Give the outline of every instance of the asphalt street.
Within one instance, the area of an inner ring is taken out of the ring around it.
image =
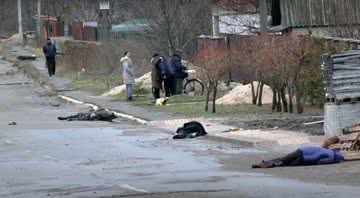
[[[358,197],[360,190],[357,186],[342,184],[329,184],[325,181],[316,182],[285,178],[262,172],[255,172],[248,170],[243,166],[249,167],[252,161],[243,161],[251,156],[266,154],[268,151],[212,141],[203,138],[175,141],[171,139],[172,133],[153,127],[144,126],[122,119],[117,119],[114,123],[104,122],[75,122],[57,121],[58,116],[70,115],[89,110],[85,107],[66,104],[55,98],[50,98],[44,95],[42,90],[34,85],[30,80],[19,74],[14,73],[10,63],[0,61],[0,197],[154,197],[306,197]]]

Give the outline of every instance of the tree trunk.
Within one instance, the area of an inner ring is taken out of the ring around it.
[[[209,106],[209,102],[211,91],[210,89],[207,89],[206,97],[205,112],[208,112]]]
[[[275,111],[277,102],[277,96],[276,98],[277,92],[275,89],[272,89],[273,93],[272,106],[272,111]]]
[[[293,107],[293,90],[292,86],[289,85],[288,87],[289,101],[289,113],[293,113],[294,112]]]
[[[277,92],[277,109],[276,107],[277,111],[278,112],[282,112],[281,96],[281,93],[278,89]]]
[[[299,87],[298,85],[296,88],[296,102],[297,112],[298,114],[302,114],[304,111],[303,96],[303,92]]]
[[[216,101],[217,89],[218,83],[217,81],[214,85],[213,90],[213,99],[212,103],[213,105],[212,109],[212,113],[216,113]]]
[[[257,101],[257,98],[258,88],[256,91],[257,93],[255,93],[254,82],[253,81],[249,84],[251,85],[252,99],[252,104],[255,105],[256,105]]]
[[[286,97],[285,89],[286,87],[284,86],[282,87],[280,92],[283,105],[283,110],[284,112],[288,112],[288,105]]]
[[[260,87],[258,94],[258,106],[262,106],[262,100],[263,88],[265,84],[263,82],[262,84],[261,82]]]

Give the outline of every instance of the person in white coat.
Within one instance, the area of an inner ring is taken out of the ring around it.
[[[127,101],[131,101],[132,99],[132,90],[133,86],[135,83],[134,66],[130,58],[130,52],[126,51],[120,61],[122,65],[123,69],[123,83],[124,83],[126,87],[125,92],[125,96]]]

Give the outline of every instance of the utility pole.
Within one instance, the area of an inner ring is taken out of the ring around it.
[[[266,33],[268,30],[267,25],[268,21],[267,4],[267,0],[260,0],[260,5],[259,3],[260,9],[260,27],[261,33]]]
[[[69,36],[69,7],[68,0],[64,0],[65,11],[64,24],[64,36],[67,37]]]
[[[22,4],[21,0],[19,0],[17,1],[18,11],[18,26],[19,40],[21,44],[23,41],[23,36],[22,21],[22,7],[21,2]]]
[[[39,48],[42,44],[42,39],[41,28],[42,24],[41,17],[41,0],[38,0],[37,5],[37,26],[36,28],[38,37],[37,40],[37,44]]]

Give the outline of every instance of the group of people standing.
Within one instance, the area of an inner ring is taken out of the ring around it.
[[[152,80],[152,92],[155,100],[160,98],[160,91],[163,90],[165,91],[165,97],[169,97],[174,95],[181,94],[183,90],[183,80],[187,77],[186,68],[182,63],[181,57],[183,52],[178,48],[173,55],[170,64],[165,57],[157,53],[153,55],[151,60],[152,68],[151,74]],[[123,82],[126,88],[125,91],[125,96],[127,101],[132,101],[133,99],[132,94],[133,86],[135,83],[135,78],[134,65],[131,59],[131,52],[126,51],[120,61],[123,69]],[[46,58],[46,65],[48,69],[48,73],[50,77],[55,75],[56,59],[56,47],[49,37],[46,42],[46,44],[43,48],[43,52]]]
[[[181,59],[182,51],[178,49],[173,55],[170,64],[166,58],[157,53],[153,55],[151,60],[152,68],[151,74],[152,86],[152,92],[155,100],[160,98],[160,94],[161,90],[165,90],[165,96],[168,97],[182,93],[183,85],[183,81],[187,74],[185,71],[186,67],[182,63]],[[126,100],[131,102],[132,98],[132,88],[135,83],[134,66],[131,60],[129,52],[125,52],[123,57],[120,62],[121,62],[123,69],[123,82],[126,88],[125,92]]]

